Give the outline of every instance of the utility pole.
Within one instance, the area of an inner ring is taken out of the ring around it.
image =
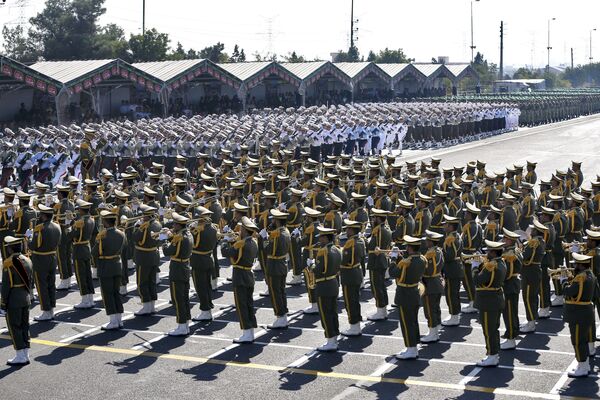
[[[476,47],[474,44],[474,25],[473,8],[473,4],[474,2],[478,2],[481,0],[471,0],[470,8],[471,12],[471,47],[470,45],[471,53],[471,63],[475,62],[474,61],[474,50]]]
[[[145,12],[146,8],[145,3],[146,5],[146,0],[142,0],[142,26],[143,52],[145,57],[146,46],[145,31]],[[143,61],[147,61],[149,60],[145,60]]]
[[[552,48],[550,44],[550,25],[551,21],[553,21],[557,19],[553,17],[554,18],[548,19],[548,34],[547,53],[547,63],[546,72],[549,73],[550,71],[550,51]]]
[[[500,28],[500,59],[499,74],[499,78],[500,80],[504,79],[504,66],[503,49],[504,51],[503,38],[504,33],[503,28],[503,21],[501,21]]]
[[[574,51],[572,47],[571,49],[571,69],[575,68],[574,67]]]
[[[354,19],[353,15],[354,9],[354,0],[351,0],[351,21],[350,40],[350,47],[353,48],[354,46]]]
[[[589,59],[589,63],[592,64],[593,62],[593,54],[592,47],[593,49],[592,42],[592,36],[593,32],[597,30],[596,28],[592,28],[594,29],[590,30],[590,48]]]

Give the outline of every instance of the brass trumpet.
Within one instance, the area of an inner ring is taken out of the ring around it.
[[[572,252],[575,251],[571,249],[576,248],[577,248],[577,252],[581,251],[586,249],[586,243],[582,242],[574,241],[572,242],[562,242],[562,246],[564,250],[567,250]]]
[[[548,273],[551,278],[559,277],[563,277],[569,279],[573,277],[573,274],[574,268],[570,267],[560,267],[556,269],[552,269],[548,268]]]
[[[463,262],[467,262],[472,264],[474,262],[479,262],[483,264],[483,263],[487,261],[487,257],[483,254],[480,253],[468,254],[461,253],[461,259]]]

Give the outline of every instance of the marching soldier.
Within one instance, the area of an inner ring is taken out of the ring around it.
[[[91,141],[95,138],[96,134],[95,130],[88,128],[84,129],[84,138],[80,145],[80,150],[79,154],[81,162],[82,171],[82,175],[87,179],[91,178],[92,174],[92,168],[96,157],[95,150],[93,149]]]
[[[535,331],[536,327],[536,321],[539,317],[538,311],[541,276],[541,265],[545,252],[546,245],[543,239],[544,233],[548,228],[536,220],[534,220],[533,229],[531,233],[532,238],[528,240],[523,250],[523,267],[521,272],[522,284],[522,295],[525,306],[527,323],[520,325],[520,332],[525,333],[530,333]]]
[[[189,264],[193,245],[191,236],[186,226],[190,219],[173,211],[173,235],[169,238],[169,242],[163,245],[163,254],[170,258],[169,269],[170,292],[172,301],[176,309],[176,317],[177,327],[167,333],[171,336],[187,336],[189,333],[189,322],[191,318],[189,295],[190,283],[190,266]],[[164,239],[164,237],[159,236],[159,240]]]
[[[212,320],[212,313],[211,311],[213,307],[212,298],[211,277],[215,267],[212,255],[218,241],[218,226],[212,222],[211,218],[212,212],[206,208],[201,206],[196,208],[198,214],[198,221],[190,226],[193,243],[192,255],[190,260],[192,279],[197,296],[200,303],[200,314],[192,319],[195,321],[208,321]]]
[[[441,240],[444,239],[444,235],[431,231],[426,231],[427,236],[426,243],[427,250],[424,257],[427,261],[427,265],[423,275],[423,282],[425,289],[423,296],[423,306],[428,325],[429,330],[428,334],[419,340],[423,343],[429,343],[439,341],[439,331],[441,328],[441,311],[440,304],[441,296],[444,292],[444,287],[441,275],[444,270],[444,259],[443,252],[439,245]]]
[[[493,205],[491,205],[487,216],[487,221],[488,221],[483,230],[483,239],[493,241],[498,241],[499,235],[500,237],[501,228],[499,224],[499,218],[502,211]]]
[[[443,232],[443,216],[449,214],[448,208],[445,202],[447,197],[449,193],[435,189],[434,194],[434,199],[433,210],[430,223],[429,230],[442,234]]]
[[[92,250],[92,256],[95,260],[94,262],[98,270],[98,275],[100,282],[100,289],[106,313],[109,317],[109,322],[101,326],[103,330],[116,330],[122,328],[122,321],[123,305],[119,292],[122,276],[121,256],[123,248],[126,246],[126,237],[124,233],[116,228],[117,218],[117,214],[108,210],[101,210],[100,215],[103,228],[98,234],[96,238],[96,242]]]
[[[545,252],[541,264],[540,304],[540,308],[538,314],[539,318],[550,318],[550,312],[551,298],[550,291],[550,278],[547,270],[554,267],[555,263],[553,259],[553,248],[555,244],[555,238],[556,234],[554,226],[552,223],[553,212],[544,212],[543,208],[539,218],[539,222],[548,228],[544,233],[543,237],[545,245]]]
[[[528,226],[533,222],[533,217],[535,213],[537,208],[536,201],[532,193],[533,189],[533,184],[526,182],[522,182],[521,190],[523,197],[521,203],[521,213],[519,216],[519,228],[524,231],[527,230]]]
[[[127,242],[133,242],[133,225],[128,224],[128,219],[134,216],[132,211],[128,204],[129,194],[119,190],[115,190],[114,192],[116,200],[116,204],[118,211],[118,227],[122,228],[127,238]],[[121,295],[127,295],[127,284],[129,283],[128,266],[133,255],[129,253],[131,248],[128,244],[122,248],[121,260],[122,274],[121,284],[119,290]]]
[[[308,267],[311,268],[315,279],[315,293],[317,297],[321,322],[327,341],[325,344],[317,348],[318,351],[336,351],[338,346],[339,325],[337,301],[339,293],[339,287],[338,276],[342,259],[342,255],[340,249],[333,242],[335,234],[335,230],[331,228],[326,228],[320,225],[318,228],[320,247],[316,254],[316,258],[307,260]]]
[[[255,281],[252,271],[252,266],[258,254],[258,245],[252,234],[258,232],[258,226],[247,217],[243,216],[241,220],[240,237],[233,242],[231,238],[223,245],[222,250],[223,256],[229,257],[232,267],[232,281],[234,292],[235,305],[237,310],[242,334],[238,339],[234,339],[234,343],[250,343],[254,341],[254,330],[257,326],[253,301],[253,294]]]
[[[516,248],[516,244],[521,236],[513,232],[503,228],[503,234],[504,250],[502,257],[507,268],[506,277],[504,281],[503,288],[505,299],[505,305],[502,313],[505,329],[504,339],[500,344],[500,349],[504,350],[508,350],[516,348],[516,339],[519,334],[518,300],[521,284],[519,276],[521,272],[523,259],[521,254]]]
[[[157,299],[156,281],[157,273],[160,262],[160,258],[158,247],[160,243],[157,236],[161,229],[161,225],[156,218],[156,208],[145,204],[141,204],[140,209],[143,217],[137,221],[133,228],[132,239],[134,242],[134,252],[133,256],[135,260],[138,291],[142,305],[141,309],[135,313],[136,316],[149,315],[155,313],[155,302]]]
[[[5,236],[4,241],[6,256],[3,261],[0,303],[0,309],[6,313],[6,321],[13,346],[16,351],[16,356],[8,360],[7,364],[13,366],[29,365],[29,350],[30,346],[29,325],[29,309],[31,304],[32,280],[32,261],[23,254],[24,246],[24,239],[11,236]]]
[[[53,319],[54,315],[53,311],[56,305],[56,293],[55,278],[57,266],[57,251],[61,238],[61,233],[60,226],[52,221],[54,210],[52,207],[47,207],[43,204],[39,204],[38,209],[40,213],[39,222],[34,228],[32,238],[29,247],[31,249],[33,269],[35,283],[38,293],[42,314],[33,318],[37,321],[48,321]]]
[[[367,268],[370,274],[371,289],[376,303],[377,311],[368,317],[369,320],[376,321],[387,319],[387,313],[388,297],[385,282],[385,275],[388,268],[388,258],[386,253],[380,250],[389,250],[391,247],[392,233],[386,223],[386,219],[389,212],[375,208],[371,208],[372,224],[372,232],[367,246],[368,256],[368,261]]]
[[[90,214],[92,203],[79,199],[76,202],[76,210],[77,216],[71,227],[67,232],[67,236],[72,248],[73,260],[76,278],[82,300],[73,308],[82,309],[94,308],[94,302],[93,298],[95,293],[92,276],[91,267],[91,248],[90,241],[95,229],[95,223],[94,219]]]
[[[291,232],[290,263],[292,274],[291,280],[287,283],[291,285],[298,285],[302,283],[302,271],[303,267],[301,263],[302,250],[299,244],[303,222],[302,220],[304,216],[305,212],[303,204],[301,202],[303,191],[293,188],[290,189],[291,197],[287,211],[289,215],[286,224],[287,229]]]
[[[65,186],[57,185],[59,203],[54,205],[55,213],[55,221],[59,224],[61,231],[61,237],[57,253],[59,274],[61,281],[55,290],[68,290],[71,285],[71,279],[73,274],[72,263],[72,244],[67,235],[67,230],[74,216],[75,207],[73,202],[69,198],[70,186]]]
[[[461,237],[464,253],[468,255],[472,255],[480,249],[483,238],[483,233],[480,225],[476,222],[477,215],[485,212],[487,216],[487,210],[480,210],[471,203],[467,203],[464,218]],[[475,295],[474,284],[472,280],[471,262],[464,262],[464,274],[463,285],[465,288],[469,301],[469,305],[460,310],[465,313],[474,313],[478,311],[474,306]]]
[[[318,242],[318,232],[317,227],[321,225],[321,221],[324,216],[322,212],[313,209],[309,207],[304,208],[308,221],[308,222],[303,230],[299,245],[302,249],[302,265],[307,266],[307,259],[314,259],[314,255],[319,247]],[[305,275],[305,282],[310,306],[302,310],[304,314],[316,314],[319,312],[316,294],[313,287],[310,286],[307,268],[303,268],[303,272]]]
[[[7,258],[8,256],[5,251],[4,247],[4,237],[14,235],[14,233],[11,229],[11,221],[15,214],[14,198],[16,194],[15,191],[7,187],[2,189],[3,196],[4,194],[3,204],[0,205],[0,245],[1,255],[3,260]]]
[[[431,202],[432,198],[419,192],[416,198],[417,211],[414,218],[415,222],[415,226],[413,232],[414,237],[420,238],[425,234],[425,230],[429,229],[430,224],[432,216],[428,205]]]
[[[361,269],[361,263],[366,255],[366,246],[364,241],[359,235],[363,226],[360,222],[346,219],[344,222],[346,230],[347,239],[342,249],[342,256],[340,274],[342,289],[346,311],[348,315],[349,328],[341,333],[345,336],[357,336],[361,335],[361,323],[362,319],[360,301],[360,290],[363,280],[363,275]]]
[[[399,200],[396,211],[397,215],[396,223],[395,228],[392,235],[392,241],[400,243],[405,235],[411,236],[413,233],[415,221],[410,211],[413,209],[414,205],[411,203],[403,200]]]
[[[29,205],[31,197],[32,196],[19,190],[16,194],[18,199],[19,207],[17,211],[15,212],[14,217],[10,226],[10,231],[18,238],[24,238],[32,233],[32,229],[37,215],[35,211]]]
[[[569,228],[566,213],[561,208],[563,201],[561,196],[549,195],[548,207],[541,206],[540,210],[542,214],[552,214],[552,222],[555,232],[555,240],[553,244],[553,249],[552,253],[554,264],[554,268],[562,267],[565,263],[565,250],[562,246]],[[562,286],[558,278],[553,276],[552,278],[554,289],[555,289],[554,294],[551,298],[551,306],[562,306],[564,303],[564,298],[562,292]]]
[[[418,315],[420,296],[419,284],[426,269],[427,261],[425,257],[420,253],[421,239],[408,236],[404,236],[403,240],[406,244],[407,257],[403,258],[396,263],[392,261],[396,260],[393,256],[389,271],[390,277],[395,279],[396,285],[395,303],[398,307],[400,317],[402,333],[406,349],[396,355],[396,358],[405,360],[410,359],[414,359],[418,357],[417,345],[420,337],[418,319]],[[396,248],[392,255],[398,257],[397,248]]]
[[[450,315],[446,320],[442,321],[442,325],[447,326],[456,326],[460,324],[459,315],[461,311],[460,304],[460,285],[465,273],[461,257],[463,244],[461,237],[457,230],[460,224],[459,218],[446,215],[444,217],[444,228],[446,236],[442,246],[444,265],[443,271],[445,282],[445,296]]]
[[[481,367],[492,367],[499,365],[499,359],[500,337],[499,333],[500,315],[504,307],[505,300],[502,288],[506,275],[506,266],[502,257],[502,250],[505,243],[486,241],[485,242],[488,250],[487,259],[482,265],[473,266],[473,278],[476,288],[476,307],[479,311],[479,319],[482,326],[486,344],[487,357],[476,364]]]

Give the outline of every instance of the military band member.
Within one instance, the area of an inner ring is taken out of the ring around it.
[[[487,215],[487,223],[483,229],[483,236],[484,240],[497,241],[499,237],[502,230],[499,224],[499,219],[501,212],[503,211],[493,205],[491,205]]]
[[[416,198],[417,211],[414,218],[415,222],[415,226],[413,232],[414,237],[420,238],[424,235],[425,230],[429,229],[430,224],[432,216],[429,208],[429,204],[433,199],[429,196],[423,194],[419,192]]]
[[[362,319],[360,301],[360,291],[363,280],[363,276],[360,266],[366,255],[366,246],[364,241],[359,235],[362,229],[362,225],[359,221],[355,221],[346,219],[344,222],[347,239],[342,248],[342,256],[340,273],[340,277],[345,307],[348,317],[349,328],[341,333],[345,336],[357,336],[361,335],[361,323]]]
[[[302,283],[302,273],[303,267],[301,263],[302,253],[299,243],[303,223],[303,219],[305,212],[303,204],[301,202],[303,191],[295,188],[291,188],[289,205],[286,207],[289,214],[286,224],[287,229],[291,234],[290,259],[290,265],[292,272],[292,277],[287,283],[291,285],[298,285]]]
[[[507,270],[505,279],[503,284],[503,288],[505,299],[505,305],[502,313],[505,329],[504,339],[500,344],[500,349],[507,350],[516,348],[516,339],[519,334],[519,326],[518,303],[521,284],[519,274],[521,273],[523,258],[520,251],[515,247],[521,235],[503,228],[503,233],[504,251],[502,255]]]
[[[5,251],[4,247],[4,238],[7,236],[11,236],[14,234],[11,228],[11,221],[15,214],[15,210],[14,199],[16,194],[15,191],[7,187],[2,189],[3,196],[4,194],[3,204],[0,205],[0,247],[2,259],[6,259],[8,257]]]
[[[100,282],[100,289],[106,313],[109,317],[109,322],[101,326],[103,330],[116,330],[122,328],[122,315],[124,311],[122,301],[119,292],[122,276],[121,256],[123,249],[126,245],[126,237],[124,233],[116,228],[117,218],[117,214],[108,210],[101,210],[100,215],[103,228],[98,234],[96,238],[96,242],[92,250],[92,256],[95,260],[95,264],[98,270],[98,275]]]
[[[533,228],[531,232],[531,237],[524,246],[523,253],[523,267],[521,272],[522,284],[522,295],[525,307],[527,322],[519,327],[522,333],[530,333],[535,331],[536,327],[536,321],[539,317],[538,311],[541,276],[541,264],[545,253],[546,245],[543,239],[544,233],[548,228],[536,220],[534,220]]]
[[[95,229],[95,219],[89,214],[92,204],[81,199],[77,199],[75,208],[77,215],[71,227],[67,232],[67,238],[72,246],[73,262],[77,283],[81,297],[81,302],[73,307],[79,309],[88,309],[94,307],[94,298],[95,290],[93,284],[91,269],[91,239]]]
[[[427,261],[427,265],[423,275],[424,292],[423,295],[423,307],[427,321],[429,330],[428,334],[419,340],[423,343],[429,343],[439,341],[439,332],[441,328],[441,311],[440,304],[441,296],[444,292],[444,286],[442,278],[442,271],[444,271],[444,257],[440,242],[444,239],[444,235],[431,231],[426,231],[426,249],[425,258]]]
[[[343,218],[340,209],[344,204],[342,200],[334,194],[328,194],[329,205],[329,209],[325,215],[323,225],[325,227],[330,228],[335,230],[336,234],[340,234],[342,230],[342,226]]]
[[[568,372],[569,377],[581,377],[586,376],[590,373],[590,368],[588,356],[594,352],[590,353],[590,349],[593,349],[595,337],[593,337],[594,323],[594,307],[592,302],[597,286],[596,278],[590,268],[591,256],[584,255],[577,253],[571,253],[572,260],[571,262],[574,266],[573,276],[570,280],[566,275],[560,278],[563,285],[563,291],[565,298],[564,312],[563,317],[564,321],[568,323],[571,336],[571,342],[574,348],[576,359],[578,363],[576,367]]]
[[[546,212],[542,209],[539,218],[539,222],[548,228],[544,233],[543,237],[545,245],[545,253],[541,263],[540,306],[538,313],[539,318],[550,318],[550,312],[551,298],[550,291],[550,278],[547,270],[554,267],[555,263],[553,259],[553,248],[555,244],[555,238],[556,234],[554,226],[552,223],[553,213],[551,212]]]
[[[335,235],[335,230],[331,228],[327,228],[322,225],[317,228],[320,247],[317,252],[315,259],[307,259],[307,266],[314,272],[315,284],[315,293],[317,297],[321,322],[327,340],[325,344],[317,348],[318,351],[336,351],[338,346],[339,325],[337,301],[339,293],[339,285],[338,276],[342,259],[342,252],[333,242]]]
[[[133,242],[133,222],[129,223],[128,219],[134,216],[133,212],[129,206],[130,195],[123,191],[116,189],[114,193],[115,195],[115,202],[117,210],[118,222],[117,226],[125,233],[128,242]],[[121,295],[127,295],[127,285],[129,282],[128,266],[132,261],[133,252],[129,250],[132,248],[127,243],[123,248],[121,258],[122,275],[121,284],[119,290]]]
[[[478,362],[477,365],[483,367],[490,367],[497,366],[499,362],[500,334],[499,336],[500,315],[504,308],[504,304],[505,300],[502,288],[506,275],[506,266],[502,257],[503,242],[493,242],[485,240],[485,243],[488,249],[487,258],[481,265],[473,266],[473,278],[476,288],[476,307],[479,311],[479,320],[482,326],[486,344],[486,358]]]
[[[72,244],[67,235],[67,230],[73,219],[75,208],[74,204],[69,198],[70,186],[65,186],[57,185],[57,190],[59,202],[54,205],[55,213],[55,221],[59,224],[61,231],[61,238],[59,244],[57,255],[59,273],[61,281],[55,290],[68,290],[71,285],[71,279],[73,274],[72,263]]]
[[[255,315],[253,295],[255,281],[252,271],[252,266],[258,254],[258,245],[252,234],[258,232],[258,226],[246,216],[241,218],[240,238],[229,238],[222,248],[222,255],[229,258],[232,266],[232,281],[234,292],[235,305],[237,311],[242,334],[238,339],[234,339],[234,343],[250,343],[254,341],[254,331],[257,327],[257,323]]]
[[[317,227],[320,226],[324,215],[321,211],[315,210],[309,207],[304,208],[308,220],[305,227],[303,229],[299,244],[302,249],[302,265],[307,266],[307,259],[313,259],[319,247],[318,238],[317,239],[318,233]],[[308,271],[305,267],[303,270],[308,298],[310,306],[302,310],[307,315],[319,313],[318,303],[314,288],[309,287]]]
[[[161,225],[156,218],[157,208],[146,204],[141,204],[140,209],[142,216],[131,229],[133,230],[132,239],[134,242],[134,251],[133,256],[136,267],[136,271],[138,291],[142,305],[141,309],[134,314],[138,316],[149,315],[155,313],[155,301],[157,300],[156,279],[158,269],[160,262],[160,258],[158,247],[160,243],[157,237],[161,229]]]
[[[18,238],[22,238],[31,233],[37,215],[35,210],[30,205],[31,195],[30,195],[19,190],[16,194],[18,199],[19,207],[15,213],[9,230]]]
[[[200,303],[200,314],[192,319],[195,321],[207,321],[212,320],[212,307],[213,309],[212,296],[211,279],[215,266],[214,267],[213,253],[218,241],[218,226],[212,222],[211,218],[212,212],[206,208],[201,206],[196,208],[198,221],[190,225],[193,242],[193,247],[190,261],[192,278],[197,297]],[[233,233],[228,237],[236,237]]]
[[[442,247],[444,263],[443,273],[445,281],[445,296],[449,311],[450,316],[441,323],[445,326],[456,326],[460,324],[459,315],[461,311],[460,298],[460,286],[461,282],[464,278],[464,268],[461,258],[463,242],[460,235],[457,230],[460,224],[459,218],[446,215],[444,217],[444,228],[446,236]]]
[[[369,320],[376,321],[387,319],[387,314],[388,296],[385,283],[385,277],[388,266],[388,255],[380,250],[391,250],[392,233],[386,222],[388,211],[373,208],[371,209],[372,225],[372,232],[367,246],[368,256],[368,262],[367,266],[370,276],[371,289],[376,303],[377,311],[368,317]]]
[[[480,210],[471,203],[467,203],[465,210],[461,237],[464,253],[468,255],[473,254],[479,250],[481,246],[483,238],[483,232],[480,225],[476,220],[478,214],[480,215],[485,211],[487,216],[487,210]],[[465,313],[473,313],[478,312],[474,306],[475,294],[474,285],[472,278],[471,263],[467,261],[464,264],[464,272],[463,285],[467,293],[469,305],[460,310]]]
[[[175,306],[177,327],[167,333],[171,336],[185,336],[189,334],[189,323],[191,319],[190,303],[189,298],[190,282],[190,260],[193,245],[191,236],[187,228],[189,218],[179,214],[174,211],[172,215],[173,223],[172,235],[169,239],[169,242],[163,245],[163,254],[170,258],[169,269],[170,292],[172,301]],[[159,240],[165,237],[159,237]]]
[[[96,131],[87,127],[84,131],[84,139],[80,145],[80,152],[79,154],[81,162],[82,170],[82,175],[87,179],[91,178],[92,174],[92,169],[96,156],[95,151],[92,146],[92,141],[96,136]]]
[[[24,246],[24,239],[11,236],[5,236],[4,241],[6,256],[3,261],[0,300],[0,309],[4,311],[9,334],[16,353],[15,357],[6,361],[9,366],[19,366],[29,364],[30,337],[29,332],[29,309],[31,304],[32,280],[32,261],[23,254]]]
[[[404,236],[403,240],[406,244],[406,257],[400,258],[396,264],[397,258],[392,257],[392,262],[390,263],[389,272],[390,277],[395,279],[396,286],[395,303],[398,307],[401,329],[406,349],[396,355],[397,359],[414,359],[418,357],[417,345],[420,338],[418,319],[418,314],[420,299],[419,285],[427,266],[427,259],[420,253],[421,239],[408,236]],[[391,255],[398,256],[395,251]]]
[[[534,162],[527,161],[527,172],[522,180],[534,186],[537,181],[537,175],[535,171],[537,164],[538,163]]]
[[[518,225],[521,230],[525,231],[528,227],[533,221],[533,217],[537,209],[536,201],[533,195],[533,184],[527,182],[523,182],[521,188],[522,195],[522,199],[520,207],[521,208],[521,212],[519,216],[519,221]]]

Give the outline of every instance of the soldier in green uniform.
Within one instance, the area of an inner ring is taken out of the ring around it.
[[[377,311],[368,317],[369,320],[374,321],[387,319],[387,314],[388,296],[385,283],[385,275],[388,268],[388,258],[386,253],[380,250],[391,250],[392,233],[386,222],[388,211],[373,208],[371,209],[372,227],[371,235],[367,245],[368,257],[367,269],[369,270],[370,276],[371,289],[376,302]]]
[[[421,338],[421,343],[429,343],[439,341],[439,331],[441,328],[441,310],[440,305],[441,297],[444,292],[444,284],[441,276],[444,269],[444,254],[439,242],[444,239],[444,235],[431,231],[426,231],[426,246],[427,250],[425,254],[427,265],[423,277],[423,282],[425,289],[423,296],[423,306],[428,325],[429,331],[427,335]]]
[[[73,248],[72,254],[76,278],[82,301],[73,307],[80,309],[87,309],[95,307],[93,297],[95,293],[91,270],[91,247],[90,243],[95,227],[95,223],[94,218],[90,216],[90,211],[92,203],[79,199],[76,202],[76,210],[77,216],[70,229],[67,230],[67,236]]]
[[[334,194],[328,194],[329,205],[329,209],[326,213],[324,219],[323,226],[329,228],[336,230],[336,234],[340,234],[342,230],[343,219],[340,210],[341,206],[344,204],[342,200]]]
[[[348,315],[349,328],[341,333],[345,336],[357,336],[361,335],[361,324],[362,319],[360,301],[360,290],[363,279],[363,275],[361,269],[361,261],[366,257],[366,246],[364,241],[359,235],[362,229],[362,225],[359,221],[355,221],[346,219],[344,222],[347,239],[342,248],[342,256],[340,274],[342,289],[346,311]]]
[[[315,259],[307,259],[307,267],[311,269],[315,279],[315,294],[317,297],[321,322],[327,341],[324,345],[318,347],[317,351],[336,351],[338,346],[339,325],[337,299],[339,294],[339,285],[338,276],[342,260],[342,252],[333,242],[336,233],[334,229],[321,226],[317,228],[320,247],[316,254]]]
[[[573,278],[568,280],[567,276],[561,276],[560,280],[563,285],[563,291],[565,298],[565,307],[563,317],[564,321],[568,323],[571,336],[571,342],[574,348],[577,362],[577,366],[567,374],[571,377],[583,377],[588,375],[590,371],[589,359],[590,349],[593,345],[594,339],[593,335],[594,325],[594,308],[592,300],[597,290],[597,282],[593,273],[590,269],[591,256],[584,255],[577,253],[572,253],[572,262],[574,266]]]
[[[190,260],[193,245],[191,236],[187,228],[188,218],[175,212],[172,213],[173,224],[172,235],[168,242],[163,245],[163,254],[170,258],[169,269],[170,291],[172,303],[175,305],[177,327],[167,333],[171,336],[185,336],[189,334],[189,323],[191,316],[189,297],[190,283]],[[163,238],[159,235],[159,240]]]
[[[268,274],[266,278],[272,303],[274,313],[276,318],[273,324],[269,325],[268,328],[273,329],[280,329],[287,328],[288,324],[287,315],[288,311],[285,290],[285,281],[287,274],[287,264],[286,259],[289,255],[290,243],[291,239],[290,234],[285,225],[289,214],[272,208],[269,212],[273,220],[273,229],[268,232],[265,228],[260,232],[265,242],[265,246],[267,257],[267,268]]]
[[[545,245],[545,252],[541,264],[540,302],[538,314],[539,318],[550,318],[550,312],[551,298],[550,291],[550,278],[547,270],[554,267],[555,263],[553,259],[553,248],[555,244],[555,238],[556,234],[554,226],[552,222],[554,211],[544,208],[543,207],[539,217],[539,222],[548,228],[544,233],[543,237]]]
[[[4,241],[6,256],[3,261],[1,290],[0,295],[0,309],[4,311],[8,329],[16,354],[14,358],[8,360],[7,364],[13,366],[29,365],[29,356],[28,352],[30,347],[29,324],[29,308],[31,304],[32,278],[32,261],[23,254],[24,239],[11,236],[5,236]]]
[[[30,195],[19,190],[16,194],[18,199],[19,207],[15,213],[9,230],[18,238],[23,238],[31,234],[35,220],[37,216],[36,212],[30,205],[31,195]]]
[[[367,222],[369,221],[369,217],[367,209],[364,205],[364,202],[367,196],[363,194],[352,192],[350,195],[352,201],[353,207],[351,207],[352,210],[349,214],[348,218],[353,221],[361,222],[363,230],[366,226]]]
[[[443,216],[449,214],[448,208],[446,204],[446,200],[450,192],[441,191],[436,189],[434,192],[434,202],[432,206],[431,222],[429,228],[431,231],[443,234],[444,230],[443,227]]]
[[[519,216],[519,228],[524,231],[525,231],[532,222],[533,221],[533,217],[537,209],[536,201],[533,195],[533,184],[528,182],[524,181],[521,185],[522,198],[520,206],[521,210],[521,214]]]
[[[55,317],[53,311],[56,305],[56,293],[55,278],[57,266],[57,251],[61,236],[60,226],[52,221],[54,212],[53,207],[48,207],[39,203],[38,208],[40,214],[38,224],[34,227],[32,237],[29,246],[32,255],[33,273],[36,288],[37,288],[42,314],[33,318],[37,321],[46,321],[51,320]]]
[[[232,267],[232,281],[234,292],[235,305],[237,311],[242,334],[238,339],[234,339],[234,343],[250,343],[254,341],[254,331],[257,327],[253,299],[253,294],[255,281],[252,271],[252,266],[258,255],[258,244],[256,240],[253,236],[253,233],[258,232],[258,226],[246,216],[241,218],[240,238],[231,242],[230,238],[222,247],[222,254],[230,259]]]
[[[92,146],[91,141],[95,138],[96,134],[95,130],[87,127],[84,131],[84,139],[80,145],[80,150],[79,157],[81,161],[82,171],[84,178],[91,178],[92,173],[92,169],[95,159],[95,152]]]
[[[214,249],[217,245],[218,241],[218,226],[212,222],[211,218],[212,212],[206,208],[201,206],[196,208],[198,221],[193,223],[190,227],[193,241],[193,247],[190,261],[192,278],[197,297],[200,303],[200,314],[192,319],[195,321],[207,321],[212,320],[212,308],[214,307],[212,301],[211,277],[215,267],[212,255]]]
[[[102,298],[106,312],[109,317],[109,322],[102,326],[102,330],[116,330],[122,328],[122,320],[123,306],[119,291],[122,276],[121,255],[123,249],[126,245],[126,237],[122,230],[116,229],[117,218],[117,214],[108,210],[101,210],[100,215],[103,229],[101,229],[96,238],[96,242],[92,250],[92,256],[95,260],[94,262],[98,270],[98,275],[100,282],[100,287]]]
[[[415,207],[412,203],[399,199],[396,210],[397,217],[395,227],[392,234],[392,240],[398,243],[402,242],[402,238],[407,235],[410,236],[413,234],[415,222],[413,217],[410,211]]]
[[[473,278],[476,288],[476,307],[479,311],[479,320],[482,326],[486,344],[486,351],[487,357],[477,363],[478,366],[485,367],[497,366],[499,362],[500,337],[499,333],[500,317],[501,313],[504,308],[504,301],[503,286],[507,272],[505,263],[502,257],[502,250],[505,243],[499,242],[486,241],[485,242],[488,250],[487,255],[487,260],[481,265],[473,266]]]
[[[406,245],[406,256],[401,259],[396,263],[398,252],[392,252],[392,262],[390,263],[389,272],[390,277],[395,279],[396,286],[395,303],[398,307],[401,329],[406,349],[396,355],[396,358],[405,360],[418,358],[418,353],[417,346],[420,336],[418,320],[418,313],[420,300],[419,285],[427,266],[427,259],[420,253],[421,239],[408,236],[402,238]]]
[[[497,201],[502,205],[501,212],[499,222],[500,228],[505,228],[511,231],[516,231],[518,227],[518,218],[517,213],[513,205],[516,200],[514,196],[508,193],[503,193]]]
[[[504,324],[506,330],[503,336],[504,340],[500,344],[500,349],[507,350],[516,348],[516,339],[519,334],[518,300],[520,291],[521,284],[519,276],[521,272],[523,259],[521,253],[516,250],[516,244],[520,237],[517,233],[504,229],[503,230],[504,251],[502,257],[505,263],[507,270],[503,288],[505,299],[505,305],[502,313]]]
[[[304,210],[308,219],[302,233],[299,244],[302,249],[302,265],[307,266],[307,259],[313,259],[319,246],[317,237],[318,233],[317,228],[320,224],[324,216],[322,212],[313,209],[309,207],[305,207]],[[310,306],[302,310],[304,314],[316,314],[319,312],[317,298],[313,288],[309,287],[308,271],[304,267],[303,272],[305,277],[305,281],[307,289],[307,293]]]
[[[291,234],[290,259],[289,259],[292,272],[292,277],[287,283],[291,285],[298,285],[302,283],[302,272],[303,266],[301,263],[302,259],[302,250],[299,244],[304,215],[304,207],[301,201],[303,191],[292,187],[290,190],[291,195],[290,200],[286,208],[289,215],[286,224],[287,229]]]
[[[525,333],[535,332],[536,327],[535,322],[539,317],[538,311],[540,286],[541,280],[541,265],[546,249],[546,245],[543,239],[544,233],[548,228],[536,220],[534,220],[533,228],[531,232],[531,237],[525,245],[522,253],[523,259],[523,267],[521,272],[522,284],[522,295],[525,306],[527,323],[520,325],[520,332]]]
[[[482,211],[469,202],[466,206],[463,223],[461,236],[463,247],[463,252],[468,255],[473,254],[479,250],[481,246],[483,238],[483,232],[481,227],[476,220],[478,214],[481,215],[481,213],[485,211],[486,216],[489,209]],[[465,313],[474,313],[478,311],[474,306],[475,294],[474,285],[472,278],[471,264],[468,260],[464,264],[464,272],[463,285],[467,293],[469,305],[460,310]]]
[[[116,199],[115,203],[118,210],[117,214],[118,216],[118,220],[117,227],[121,228],[126,235],[128,243],[133,242],[133,222],[128,223],[128,219],[134,216],[133,212],[127,203],[131,195],[119,190],[115,190],[114,194]],[[121,284],[119,290],[121,295],[127,295],[127,285],[129,282],[128,265],[133,255],[130,250],[131,246],[127,244],[122,250],[121,260],[122,274]]]
[[[415,216],[414,218],[415,222],[415,226],[413,232],[414,237],[421,238],[424,234],[425,230],[429,229],[432,217],[431,212],[429,208],[429,204],[433,199],[429,196],[423,194],[419,192],[415,199],[417,207]]]
[[[2,189],[3,196],[4,194],[3,204],[0,205],[0,247],[2,259],[9,257],[6,254],[4,247],[4,239],[6,236],[10,236],[15,233],[11,230],[11,221],[14,216],[14,199],[16,194],[15,191],[7,187]]]
[[[59,224],[61,231],[61,238],[59,243],[57,255],[59,275],[61,280],[55,290],[68,290],[71,285],[71,279],[73,274],[72,263],[72,244],[67,235],[67,230],[74,216],[75,207],[73,202],[69,198],[70,186],[57,185],[57,194],[59,202],[54,205],[55,213],[55,221]]]
[[[137,285],[142,307],[142,308],[134,314],[138,316],[149,315],[155,313],[155,301],[157,300],[156,279],[158,269],[160,262],[160,258],[158,247],[160,243],[157,236],[161,229],[161,225],[156,216],[157,208],[142,203],[140,207],[143,217],[137,221],[133,228],[132,239],[134,242],[134,252],[133,256],[136,267]]]
[[[442,247],[444,263],[443,272],[445,283],[445,296],[450,315],[446,320],[442,321],[442,325],[447,326],[456,326],[460,324],[459,315],[461,310],[460,305],[460,288],[461,282],[464,278],[464,269],[461,257],[463,247],[461,236],[458,232],[460,221],[457,217],[446,215],[444,217],[444,228],[446,236]]]

